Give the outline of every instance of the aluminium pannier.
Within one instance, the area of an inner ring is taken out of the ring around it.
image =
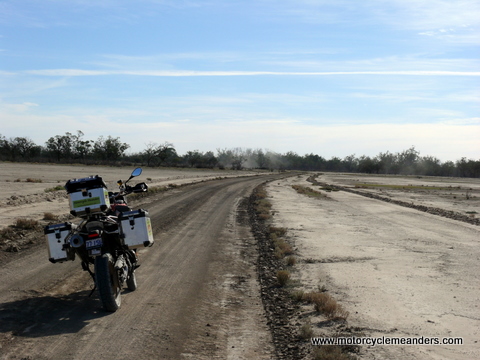
[[[121,225],[121,232],[124,243],[130,249],[142,248],[143,247],[152,246],[154,242],[152,227],[149,214],[146,210],[140,209],[138,210],[123,212],[119,217],[119,221]]]
[[[92,213],[103,212],[109,208],[110,204],[107,186],[101,177],[97,175],[79,179],[73,179],[68,181],[65,186],[69,197],[70,209],[70,213],[75,216],[84,217]]]
[[[72,229],[76,227],[76,226],[68,222],[59,224],[49,225],[44,228],[44,232],[47,245],[48,249],[49,261],[53,263],[59,262],[63,262],[69,260],[74,260],[68,257],[67,248],[70,246],[64,241]]]

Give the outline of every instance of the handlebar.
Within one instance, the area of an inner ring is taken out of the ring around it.
[[[146,183],[142,182],[135,185],[136,186],[131,186],[127,185],[124,187],[120,187],[120,191],[118,192],[110,192],[108,197],[112,198],[124,200],[122,197],[129,194],[134,193],[148,192],[148,186]]]
[[[148,191],[148,186],[146,183],[142,182],[143,183],[139,183],[132,187],[131,186],[127,186],[126,190],[130,192],[137,193],[144,192]]]

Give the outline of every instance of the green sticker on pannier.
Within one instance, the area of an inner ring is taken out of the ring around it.
[[[101,204],[100,197],[94,197],[90,198],[73,201],[73,206],[74,208],[78,208],[95,205]]]

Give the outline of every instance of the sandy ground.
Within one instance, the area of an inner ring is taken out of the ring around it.
[[[410,202],[416,205],[422,205],[432,207],[436,207],[465,214],[473,212],[477,214],[477,219],[480,215],[480,179],[462,178],[451,178],[416,176],[396,176],[378,175],[374,176],[362,174],[332,174],[324,173],[318,180],[342,186],[364,192],[371,193],[397,200]]]
[[[307,175],[269,183],[267,189],[273,203],[274,225],[288,228],[288,238],[297,250],[298,261],[292,271],[301,288],[307,291],[316,291],[323,287],[349,312],[348,325],[361,331],[364,336],[415,337],[463,337],[463,346],[389,346],[361,347],[360,357],[366,359],[480,359],[480,227],[342,191],[325,193],[327,198],[310,198],[296,193],[290,186],[296,184],[313,187],[306,181]],[[390,189],[372,190],[400,199],[458,211],[480,212],[478,194],[480,180],[447,179],[441,181],[437,178],[365,177],[351,175],[323,174],[316,180],[333,184],[355,186],[359,181],[394,185],[411,184],[462,188],[451,191],[437,190]],[[305,318],[310,317],[316,337],[332,333],[331,324],[321,317],[312,315],[312,309],[304,306]],[[465,199],[465,188],[470,189],[470,200]]]
[[[102,177],[111,191],[115,191],[119,188],[115,183],[120,179],[127,180],[132,169],[115,167],[72,165],[52,165],[20,163],[0,162],[0,228],[10,225],[18,218],[29,218],[40,220],[45,212],[58,213],[61,208],[67,215],[69,208],[67,196],[64,190],[59,191],[47,192],[45,190],[64,185],[70,179],[87,177],[93,175],[98,175]],[[253,174],[253,172],[244,171],[185,169],[144,168],[143,174],[134,180],[138,182],[144,181],[151,186],[166,186],[170,184],[181,184],[190,183],[222,177],[233,177]]]

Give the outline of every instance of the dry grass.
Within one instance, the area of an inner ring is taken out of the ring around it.
[[[350,360],[354,359],[352,356],[346,353],[342,352],[341,347],[339,346],[320,346],[315,349],[313,353],[313,359],[316,360]]]
[[[27,177],[26,182],[35,183],[41,183],[44,181],[40,179],[28,178]]]
[[[271,217],[270,212],[272,205],[267,199],[260,199],[255,202],[257,215],[262,219],[265,220],[270,218]]]
[[[269,229],[270,234],[274,234],[279,237],[283,236],[287,233],[287,229],[282,227],[280,227],[270,226]]]
[[[43,220],[50,221],[56,221],[58,220],[58,216],[50,212],[45,212],[44,215]]]
[[[296,302],[300,302],[304,301],[304,296],[305,292],[302,290],[296,290],[292,292],[291,291],[291,296]]]
[[[278,248],[278,251],[281,255],[280,259],[281,258],[285,257],[287,255],[291,255],[294,253],[292,247],[282,239],[277,239],[279,240],[275,242],[276,250],[276,252]]]
[[[269,235],[272,242],[275,247],[275,256],[279,259],[281,259],[288,255],[293,255],[294,253],[293,249],[290,244],[289,244],[282,238],[286,233],[288,229],[284,228],[271,226],[269,228]]]
[[[311,197],[320,198],[324,198],[328,197],[324,194],[309,187],[298,185],[292,185],[292,188],[296,190],[298,192],[297,193],[305,195]]]
[[[365,183],[361,184],[355,184],[355,188],[365,189],[370,188],[392,189],[397,190],[448,190],[452,188],[451,186],[449,187],[444,187],[424,185],[405,185],[383,184],[376,184]]]
[[[48,192],[52,192],[65,190],[65,187],[61,185],[57,185],[57,186],[50,188],[45,189],[44,191],[48,193]]]
[[[302,325],[299,330],[299,337],[303,340],[307,340],[312,338],[314,333],[310,321],[308,321]]]
[[[255,189],[254,194],[257,199],[263,199],[267,197],[267,193],[265,188],[266,187],[262,186]]]
[[[290,278],[290,272],[286,270],[281,270],[277,271],[277,280],[280,285],[280,286],[284,287],[288,282]]]
[[[15,220],[13,225],[0,230],[0,239],[3,244],[7,240],[14,240],[20,236],[19,231],[22,230],[36,230],[39,225],[38,221],[31,219],[27,219],[19,218]]]
[[[296,258],[293,256],[288,256],[286,259],[287,266],[294,266],[296,263]]]
[[[15,231],[10,227],[6,227],[6,228],[0,230],[0,240],[3,242],[5,242],[5,240],[11,240],[15,239],[17,235]]]
[[[254,190],[253,195],[255,199],[255,211],[258,217],[262,220],[267,220],[271,218],[271,213],[270,213],[272,205],[267,199],[267,193],[264,187],[262,186],[263,187],[259,187]]]
[[[309,293],[304,293],[303,300],[314,305],[314,310],[320,313],[326,317],[326,318],[331,320],[336,319],[341,319],[346,320],[349,314],[335,299],[325,292],[313,292]]]
[[[321,189],[327,192],[335,191],[339,191],[339,189],[331,186],[329,185],[325,185],[327,186],[322,186]]]
[[[32,230],[36,229],[38,225],[38,221],[33,219],[27,219],[19,218],[15,220],[14,226],[15,228],[23,230]]]

